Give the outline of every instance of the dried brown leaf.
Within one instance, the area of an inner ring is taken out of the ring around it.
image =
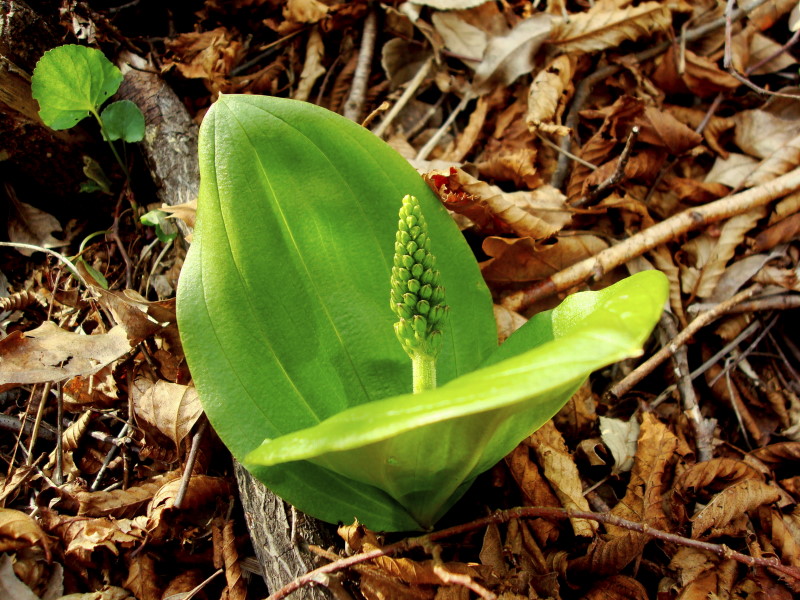
[[[793,515],[786,515],[775,509],[762,508],[758,511],[762,529],[769,538],[770,542],[779,552],[780,558],[783,563],[793,566],[800,567],[800,515],[796,507]]]
[[[175,218],[183,220],[188,227],[193,229],[195,224],[197,205],[197,200],[193,200],[188,202],[172,206],[163,203],[159,209],[171,215],[167,218]]]
[[[493,309],[498,332],[498,343],[500,344],[504,341],[515,331],[525,323],[527,319],[518,313],[498,304],[494,304]]]
[[[800,163],[800,134],[790,140],[783,146],[767,157],[756,167],[755,171],[746,178],[744,185],[750,187],[765,183],[790,171]]]
[[[203,475],[192,475],[180,508],[181,512],[185,511],[189,514],[207,504],[229,496],[231,491],[229,482],[222,478]],[[148,507],[146,520],[147,530],[153,539],[159,539],[166,534],[170,514],[179,510],[175,508],[175,501],[181,485],[181,479],[175,479],[162,486],[152,499]]]
[[[139,378],[132,390],[134,413],[139,424],[146,429],[157,431],[168,439],[177,447],[189,433],[202,414],[202,408],[196,388],[160,380],[152,384],[148,380]]]
[[[723,147],[720,138],[723,134],[735,127],[736,124],[733,118],[727,117],[722,117],[716,114],[707,119],[707,111],[703,110],[675,105],[668,105],[664,107],[667,112],[695,131],[705,120],[706,124],[702,131],[702,135],[707,145],[715,152],[723,158],[727,158],[729,153]]]
[[[733,484],[712,498],[710,502],[692,517],[692,538],[713,537],[734,519],[758,507],[777,501],[780,496],[779,491],[771,485],[754,479],[745,479]]]
[[[712,168],[705,177],[705,181],[709,183],[717,183],[722,184],[732,189],[740,187],[748,176],[754,171],[759,162],[755,159],[747,155],[738,153],[728,153],[727,158],[717,158]]]
[[[64,556],[82,566],[96,568],[99,555],[118,557],[122,549],[134,547],[142,544],[148,535],[139,523],[128,519],[118,520],[61,515],[52,509],[40,508],[39,517],[43,527],[47,532],[59,539]]]
[[[644,586],[640,583],[631,577],[623,575],[615,575],[595,583],[589,591],[583,596],[583,600],[648,600],[648,595]]]
[[[80,491],[75,494],[75,498],[78,502],[78,516],[100,517],[111,516],[118,518],[129,518],[134,516],[144,505],[150,501],[163,485],[180,477],[180,471],[171,471],[138,483],[127,488],[108,491]]]
[[[528,445],[520,444],[505,458],[505,462],[524,497],[525,504],[529,506],[549,506],[556,507],[560,506],[560,502],[542,475],[538,466],[531,459]],[[530,526],[539,542],[552,541],[558,539],[558,529],[554,522],[543,519],[531,519]]]
[[[800,233],[800,213],[796,213],[759,232],[749,245],[752,252],[761,253],[772,249],[779,245],[797,238]]]
[[[773,468],[785,462],[800,462],[800,442],[780,442],[756,449],[749,453],[762,462]]]
[[[714,62],[687,49],[679,53],[675,46],[671,46],[660,58],[656,59],[656,68],[652,75],[653,82],[661,88],[666,93],[680,94],[691,93],[701,97],[706,97],[736,89],[740,84],[738,80],[718,67]]]
[[[593,256],[608,247],[607,243],[599,237],[588,235],[559,237],[554,244],[540,244],[530,238],[504,238],[491,236],[484,239],[483,250],[491,258],[480,265],[485,280],[493,282],[513,282],[541,280],[561,270],[586,258]]]
[[[478,230],[486,233],[503,232],[512,232],[518,235],[541,239],[553,236],[571,220],[571,213],[566,208],[565,197],[557,189],[546,185],[532,191],[506,193],[496,186],[492,186],[473,177],[462,170],[451,168],[449,172],[441,172],[433,171],[425,176],[426,181],[439,195],[446,207],[469,218],[475,225]]]
[[[752,156],[763,159],[778,152],[800,134],[800,116],[791,112],[760,109],[739,111],[733,118],[735,125],[734,143],[744,152]]]
[[[693,130],[682,123],[668,112],[662,111],[654,107],[646,106],[641,114],[634,119],[633,124],[640,128],[638,141],[652,145],[659,148],[664,148],[671,154],[677,156],[696,146],[702,142],[702,137]]]
[[[583,489],[579,473],[573,457],[560,434],[550,420],[544,425],[531,435],[526,443],[533,450],[538,462],[542,467],[544,477],[549,483],[563,507],[569,509],[589,511],[589,504],[583,494]],[[592,537],[597,529],[597,523],[583,519],[570,518],[576,536]]]
[[[648,37],[657,32],[667,32],[672,26],[672,14],[668,5],[660,2],[645,2],[635,7],[630,6],[616,10],[608,10],[606,6],[596,5],[588,10],[557,21],[549,40],[561,53],[570,54],[596,52],[619,46],[622,42],[636,40],[643,37]]]
[[[478,94],[487,93],[497,85],[507,86],[522,75],[531,72],[538,49],[551,33],[552,25],[552,16],[540,12],[520,22],[506,35],[491,37],[488,41],[481,62],[476,68],[473,84],[474,91]]]
[[[17,510],[5,508],[0,508],[0,552],[16,552],[33,547],[39,547],[45,554],[48,560],[50,556],[50,546],[49,541],[43,530],[32,517],[27,514]]]
[[[657,529],[667,529],[668,521],[662,506],[663,499],[668,483],[665,479],[665,470],[678,445],[678,438],[651,413],[644,413],[631,477],[625,495],[612,509],[612,514],[626,519],[645,523]],[[578,570],[611,575],[616,573],[640,555],[649,538],[642,534],[619,527],[607,525],[607,534],[598,536],[592,541],[586,555],[571,562],[570,566]]]
[[[681,473],[675,480],[673,486],[674,490],[682,495],[684,499],[693,498],[696,494],[720,490],[734,483],[750,479],[763,481],[763,477],[759,471],[744,461],[729,458],[719,457],[693,465]]]
[[[563,110],[563,104],[570,88],[573,75],[573,61],[566,55],[561,55],[552,60],[549,64],[536,75],[529,89],[526,122],[531,131],[537,130],[544,124],[549,124],[555,121],[559,110]],[[569,133],[569,128],[563,128],[564,131],[558,130],[562,136]]]
[[[55,217],[29,204],[17,200],[11,195],[10,212],[8,219],[8,238],[11,242],[28,244],[46,248],[55,248],[65,245],[64,241],[53,237],[52,232],[62,232],[62,227]],[[25,248],[14,248],[21,254],[25,256],[30,256],[36,251]]]
[[[128,568],[127,577],[123,585],[133,593],[137,600],[162,600],[162,596],[160,588],[158,584],[159,579],[156,569],[157,559],[155,554],[148,552],[126,553],[126,560]]]
[[[24,333],[17,331],[0,341],[0,388],[10,384],[41,383],[49,381],[61,381],[79,375],[88,375],[96,373],[106,365],[116,360],[131,350],[124,328],[118,325],[105,334],[85,335],[65,331],[52,322],[47,321],[35,329]]]

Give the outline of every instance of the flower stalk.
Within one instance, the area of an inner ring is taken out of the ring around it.
[[[398,340],[412,361],[413,392],[418,393],[436,387],[436,360],[442,345],[442,326],[447,310],[444,300],[444,289],[440,284],[440,275],[436,267],[436,258],[431,252],[427,225],[417,197],[406,195],[402,200],[395,242],[395,250],[391,278],[391,308],[399,320],[394,326]]]

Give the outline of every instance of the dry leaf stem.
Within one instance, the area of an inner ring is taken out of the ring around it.
[[[422,536],[405,539],[390,545],[337,560],[307,573],[297,578],[269,596],[266,600],[280,600],[304,586],[319,582],[328,574],[341,571],[380,557],[393,555],[414,548],[426,548],[436,541],[486,527],[492,524],[506,523],[515,519],[524,519],[540,517],[558,519],[587,519],[641,533],[650,537],[664,541],[709,552],[721,557],[731,559],[751,567],[756,566],[773,569],[788,577],[800,581],[800,568],[783,564],[776,558],[753,557],[736,551],[723,544],[716,544],[693,539],[656,529],[646,524],[621,518],[609,513],[599,513],[551,507],[521,507],[496,512],[489,516]]]
[[[711,309],[700,314],[685,328],[666,345],[619,382],[610,388],[608,395],[614,397],[620,397],[629,391],[666,359],[682,347],[701,329],[727,312],[730,307],[750,298],[762,289],[761,284],[756,284],[721,302]],[[697,414],[689,416],[693,420],[702,419],[695,403],[694,409]]]
[[[765,183],[739,193],[699,206],[689,208],[650,227],[591,257],[570,266],[535,284],[529,288],[509,295],[501,302],[506,308],[519,312],[542,299],[580,285],[591,277],[597,279],[617,267],[655,247],[675,239],[688,232],[767,204],[772,201],[800,189],[800,167]]]

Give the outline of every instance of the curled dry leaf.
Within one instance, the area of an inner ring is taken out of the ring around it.
[[[188,202],[172,206],[164,204],[163,203],[160,209],[170,215],[170,218],[175,218],[183,220],[188,227],[193,229],[195,224],[197,205],[197,200],[193,200]]]
[[[103,554],[107,558],[119,556],[121,549],[134,547],[142,544],[147,534],[138,522],[129,519],[113,520],[109,518],[93,518],[62,515],[51,509],[41,507],[39,511],[39,519],[46,531],[60,540],[64,556],[82,566],[96,568],[98,560]]]
[[[165,38],[165,45],[172,55],[165,60],[165,67],[174,66],[187,79],[203,79],[206,86],[211,92],[232,91],[227,79],[232,69],[245,57],[247,49],[230,31],[223,27],[219,27],[210,31],[185,33],[173,38]]]
[[[640,429],[638,421],[633,418],[626,422],[618,419],[600,416],[600,431],[603,442],[611,453],[614,459],[614,464],[612,468],[612,474],[616,475],[620,473],[630,471],[633,466],[636,452]]]
[[[691,93],[701,97],[713,96],[718,93],[731,91],[739,87],[740,83],[737,79],[721,69],[713,62],[686,49],[680,54],[675,50],[675,46],[671,46],[664,54],[656,60],[656,68],[652,75],[653,82],[668,93],[682,94]]]
[[[0,552],[14,553],[32,547],[40,547],[48,561],[50,558],[50,548],[48,539],[45,533],[33,518],[27,514],[17,510],[5,508],[0,508]]]
[[[177,447],[189,433],[202,414],[202,408],[196,388],[160,380],[151,385],[149,381],[139,378],[131,391],[135,416],[139,425],[158,432],[167,438]]]
[[[777,501],[780,497],[780,492],[774,487],[764,482],[753,479],[744,479],[733,484],[714,496],[708,504],[692,517],[692,529],[691,538],[696,539],[714,537],[718,530],[722,530],[734,519],[754,509]]]
[[[735,127],[736,124],[734,119],[730,117],[722,117],[718,115],[713,115],[707,121],[702,133],[704,139],[707,145],[722,158],[727,158],[729,153],[722,146],[720,138],[727,131]],[[668,105],[663,108],[670,114],[686,125],[694,131],[706,120],[708,111],[675,105]]]
[[[484,252],[492,258],[481,263],[481,269],[485,279],[492,282],[505,283],[542,280],[567,267],[589,257],[593,256],[608,247],[607,243],[599,237],[590,235],[580,235],[557,238],[554,244],[541,244],[528,237],[516,238],[505,238],[492,236],[485,238],[482,247]]]
[[[569,128],[557,125],[555,121],[558,115],[559,111],[563,111],[563,104],[566,98],[567,92],[572,86],[573,68],[573,61],[568,55],[561,55],[552,60],[549,64],[536,75],[529,89],[526,122],[531,131],[539,130],[563,136],[569,134]]]
[[[62,381],[73,376],[94,374],[107,365],[121,357],[132,349],[123,326],[115,326],[106,334],[83,335],[66,331],[60,328],[54,322],[47,321],[35,329],[24,333],[17,331],[0,341],[0,389],[6,389],[14,384],[39,383],[51,381]]]
[[[505,457],[505,462],[523,496],[525,504],[529,506],[543,506],[558,507],[562,505],[542,475],[538,466],[532,461],[529,448],[533,441],[528,439],[513,450],[510,454]],[[531,527],[540,543],[557,540],[559,531],[556,522],[537,518],[530,521]]]
[[[557,189],[546,185],[529,192],[503,192],[499,187],[490,185],[471,176],[461,169],[452,168],[448,171],[433,171],[424,176],[427,183],[439,196],[447,208],[468,217],[475,225],[478,230],[487,233],[497,233],[512,232],[518,235],[539,239],[551,237],[571,220],[571,213],[566,209],[565,198]]]
[[[760,253],[773,249],[776,246],[790,241],[797,238],[800,233],[800,213],[796,213],[759,232],[749,245],[752,252]]]
[[[590,510],[588,502],[584,496],[580,477],[572,455],[566,445],[562,436],[550,420],[530,436],[527,442],[537,458],[537,462],[541,465],[545,479],[547,480],[564,508],[586,511]],[[592,537],[597,529],[597,522],[582,519],[570,518],[576,536]]]
[[[552,16],[541,12],[520,22],[506,35],[489,38],[481,63],[476,67],[473,85],[474,93],[481,94],[491,91],[496,85],[507,86],[520,76],[532,72],[535,57],[540,46],[549,37],[552,26]]]
[[[665,32],[670,30],[672,23],[672,14],[669,6],[660,2],[645,2],[637,6],[611,10],[600,2],[588,10],[557,21],[549,40],[561,53],[569,54],[596,52],[618,47],[622,42],[635,40],[652,35],[657,32]]]

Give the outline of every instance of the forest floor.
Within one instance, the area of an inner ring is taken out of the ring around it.
[[[350,117],[384,139],[424,174],[465,233],[493,295],[500,340],[534,314],[576,290],[603,287],[641,269],[658,268],[670,281],[669,307],[641,356],[594,374],[558,415],[480,479],[441,530],[422,540],[380,535],[349,524],[340,528],[341,543],[318,551],[331,572],[306,579],[328,582],[335,598],[752,599],[788,600],[800,594],[800,348],[794,309],[800,305],[800,92],[797,53],[800,17],[795,0],[551,1],[416,0],[409,2],[290,0],[79,2],[30,2],[42,34],[24,38],[30,55],[11,61],[30,76],[32,55],[64,43],[95,46],[118,65],[123,51],[147,59],[132,70],[156,75],[178,95],[194,129],[220,93],[262,94],[306,100]],[[187,247],[194,207],[165,199],[144,145],[128,144],[123,153],[129,180],[90,121],[54,136],[32,113],[12,106],[5,114],[0,166],[10,246],[0,247],[0,443],[0,598],[124,600],[275,598],[258,573],[228,451],[208,428],[181,349],[175,315],[175,291]],[[170,217],[157,228],[140,223],[143,213],[163,207]],[[73,259],[82,282],[56,257],[18,244],[48,248]],[[356,564],[355,554],[383,548],[386,555]],[[95,191],[78,191],[87,178]]]

